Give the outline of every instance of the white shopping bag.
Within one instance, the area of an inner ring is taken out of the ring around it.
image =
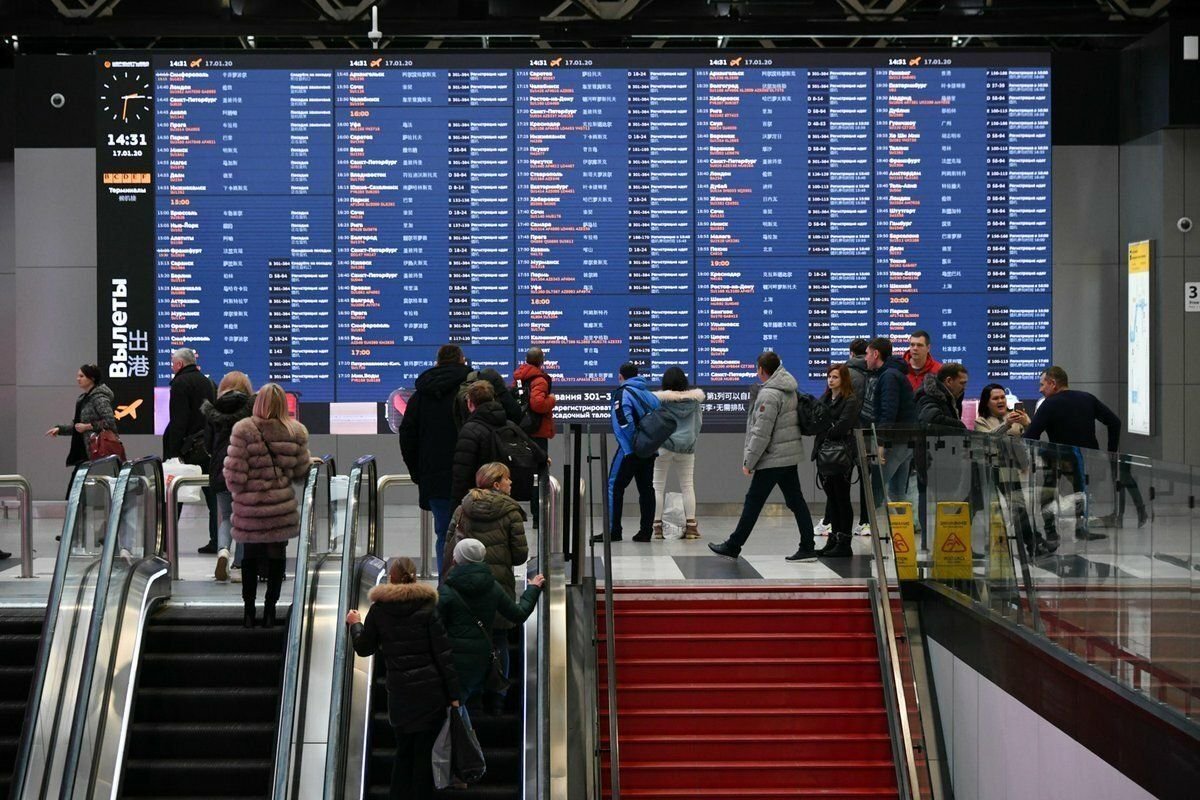
[[[176,457],[163,462],[162,467],[167,491],[175,477],[198,476],[203,474],[200,466],[185,464]],[[184,487],[178,492],[178,503],[205,503],[201,490],[201,486],[197,484]]]
[[[683,534],[683,528],[685,524],[685,516],[682,493],[668,492],[665,496],[662,522],[664,539],[681,539]]]

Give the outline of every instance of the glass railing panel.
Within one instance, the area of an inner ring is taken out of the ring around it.
[[[103,537],[103,525],[111,505],[111,489],[120,467],[116,457],[78,466],[72,478],[51,586],[35,674],[14,775],[13,796],[56,792],[60,784],[62,758],[67,748],[74,713],[80,673],[78,666],[81,662],[93,604],[97,564],[96,546]]]

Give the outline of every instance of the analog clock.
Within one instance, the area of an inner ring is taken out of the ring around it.
[[[142,121],[148,117],[150,109],[150,83],[140,72],[121,71],[109,74],[102,79],[101,104],[104,112],[110,115],[112,120],[127,123],[134,121]]]

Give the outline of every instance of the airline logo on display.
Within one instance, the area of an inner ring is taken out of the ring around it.
[[[965,502],[939,502],[937,504],[932,576],[936,579],[969,579],[973,576],[970,545],[971,523],[969,504]]]
[[[137,419],[137,409],[143,404],[143,399],[140,398],[127,405],[118,405],[113,416],[119,420],[127,416],[135,420]]]

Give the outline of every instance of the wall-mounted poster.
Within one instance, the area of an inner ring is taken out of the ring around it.
[[[1151,286],[1150,275],[1151,255],[1150,240],[1128,244],[1128,325],[1127,428],[1130,433],[1151,435],[1152,380],[1151,375]]]

